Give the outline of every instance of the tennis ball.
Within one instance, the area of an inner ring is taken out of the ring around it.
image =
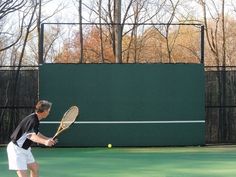
[[[108,144],[108,148],[112,148],[112,144]]]

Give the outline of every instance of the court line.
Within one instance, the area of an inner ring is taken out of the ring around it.
[[[73,122],[76,124],[168,124],[185,123],[205,123],[205,120],[190,120],[186,121],[79,121]],[[61,122],[59,121],[43,121],[40,123],[47,124],[58,124]]]

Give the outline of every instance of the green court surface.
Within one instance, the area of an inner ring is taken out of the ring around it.
[[[236,173],[236,146],[221,146],[214,147],[180,147],[146,148],[110,148],[112,149],[104,148],[33,148],[33,153],[40,165],[40,177],[235,177]],[[11,177],[16,176],[15,172],[8,170],[7,161],[6,147],[2,147],[0,150],[0,177]]]

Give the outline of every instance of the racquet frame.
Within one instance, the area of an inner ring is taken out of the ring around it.
[[[71,123],[72,124],[75,122],[76,118],[77,116],[78,118],[79,112],[79,108],[76,106],[71,106],[64,114],[62,118],[59,126],[57,130],[57,131],[53,137],[53,139],[55,139],[63,132],[70,127]],[[65,127],[63,127],[63,122],[68,113],[73,109],[76,109],[77,110],[77,114],[76,114],[74,118],[73,116],[73,122],[72,120],[69,126]]]

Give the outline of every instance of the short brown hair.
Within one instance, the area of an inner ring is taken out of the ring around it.
[[[52,104],[52,103],[46,100],[39,100],[41,101],[37,101],[39,102],[37,103],[35,108],[36,112],[42,113],[42,112],[46,111],[51,108]]]

